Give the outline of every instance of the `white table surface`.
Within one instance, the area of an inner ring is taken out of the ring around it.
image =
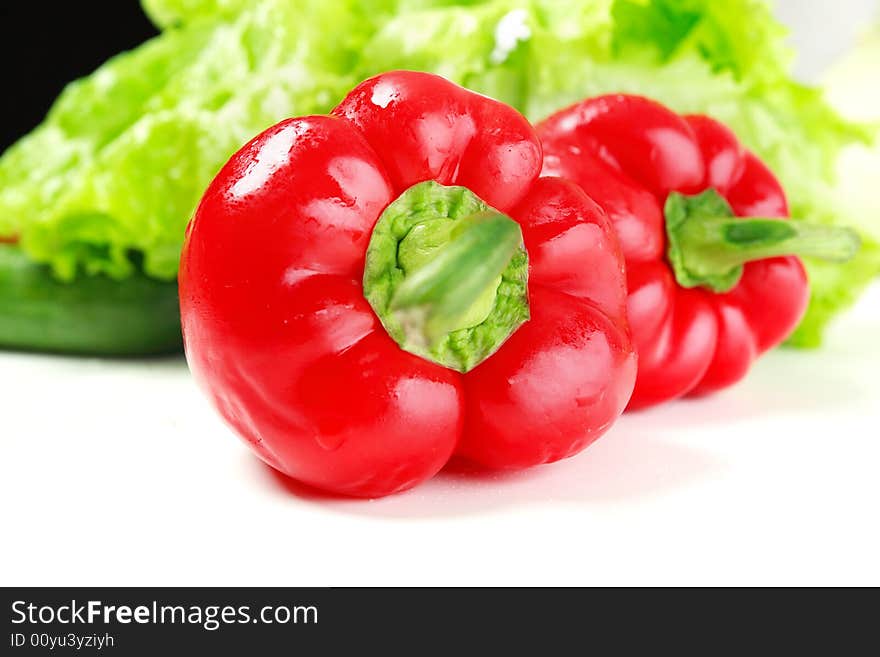
[[[875,287],[857,308],[837,323],[822,351],[778,350],[759,362],[744,383],[706,400],[675,403],[625,417],[602,439],[576,458],[516,474],[480,476],[446,473],[410,492],[377,501],[328,500],[283,483],[222,425],[192,383],[182,358],[135,363],[0,353],[2,423],[0,580],[5,585],[386,585],[425,584],[880,584],[880,430],[880,287]]]

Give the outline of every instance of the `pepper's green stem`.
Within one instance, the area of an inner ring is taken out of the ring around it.
[[[720,293],[727,292],[737,285],[742,275],[744,263],[786,255],[809,256],[842,263],[851,258],[859,248],[859,236],[850,229],[809,224],[777,218],[734,218],[730,206],[713,188],[698,195],[686,196],[675,192],[669,195],[664,209],[669,246],[668,256],[678,283],[684,287],[703,286]]]
[[[502,214],[486,211],[463,218],[454,223],[449,234],[449,241],[432,253],[429,260],[407,276],[397,289],[391,301],[391,309],[403,327],[408,341],[432,346],[446,334],[479,324],[489,315],[503,272],[522,243],[521,229],[516,222]]]
[[[427,181],[411,186],[386,208],[374,227],[366,256],[363,280],[364,294],[386,331],[402,349],[445,367],[462,372],[471,370],[493,354],[530,316],[528,293],[528,259],[519,225],[515,221],[492,208],[466,188]]]

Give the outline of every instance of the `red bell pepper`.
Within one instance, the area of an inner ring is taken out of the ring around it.
[[[208,188],[188,228],[180,270],[180,296],[186,351],[191,368],[219,411],[265,462],[294,478],[325,490],[359,496],[379,496],[411,487],[436,473],[454,453],[491,468],[518,468],[571,456],[604,433],[625,407],[635,379],[635,359],[625,320],[625,280],[622,255],[607,216],[575,184],[554,178],[539,179],[542,151],[534,129],[514,109],[429,74],[393,71],[361,83],[330,115],[287,119],[260,134],[231,158]]]
[[[859,243],[854,232],[785,221],[789,210],[784,193],[774,175],[755,155],[743,148],[729,128],[706,116],[680,116],[656,102],[638,96],[612,95],[589,99],[552,115],[537,127],[545,151],[544,175],[562,175],[578,183],[608,214],[620,238],[627,265],[629,321],[639,357],[639,373],[629,409],[646,406],[684,395],[701,395],[729,386],[743,377],[756,357],[784,340],[796,327],[808,303],[808,282],[798,254],[842,260],[852,255]]]

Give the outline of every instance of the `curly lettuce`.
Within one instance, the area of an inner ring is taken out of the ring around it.
[[[0,235],[18,235],[22,249],[35,261],[49,264],[60,279],[71,280],[80,274],[106,274],[121,280],[133,272],[131,252],[143,253],[143,269],[150,276],[171,281],[176,275],[185,226],[205,187],[230,155],[254,134],[287,116],[328,111],[354,83],[352,70],[366,36],[365,4],[356,0],[260,0],[226,21],[197,21],[171,29],[134,50],[111,59],[90,76],[68,86],[51,109],[44,123],[9,149],[0,160]]]
[[[201,20],[229,20],[243,12],[249,5],[253,4],[252,0],[142,0],[141,4],[145,12],[156,26],[161,29],[172,27],[179,27]]]
[[[178,27],[200,21],[229,21],[254,7],[254,0],[141,0],[144,11],[158,28]],[[358,10],[359,14],[370,19],[360,26],[354,26],[360,33],[368,32],[377,18],[413,10],[454,5],[463,6],[480,4],[486,0],[360,0]],[[288,0],[288,4],[298,10],[301,6],[298,0]],[[337,11],[344,12],[351,7],[337,6]]]

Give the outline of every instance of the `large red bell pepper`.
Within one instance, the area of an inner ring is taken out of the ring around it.
[[[533,128],[513,109],[432,75],[395,71],[360,84],[330,115],[287,119],[263,132],[234,155],[210,185],[188,229],[180,271],[181,306],[186,352],[191,368],[220,412],[266,463],[299,480],[324,489],[359,496],[377,496],[405,489],[435,474],[455,452],[491,468],[521,467],[561,459],[582,449],[608,429],[627,403],[635,378],[635,360],[624,319],[626,294],[622,254],[606,215],[575,184],[554,178],[540,179],[541,148]]]
[[[544,175],[562,175],[575,181],[608,213],[620,238],[627,263],[629,319],[639,357],[639,372],[630,408],[645,406],[688,394],[703,394],[728,386],[742,378],[757,355],[780,343],[794,330],[808,302],[808,284],[802,264],[794,253],[843,260],[855,251],[859,243],[853,232],[784,221],[788,214],[787,200],[777,179],[755,155],[743,148],[730,130],[707,116],[679,116],[656,102],[638,96],[612,95],[589,99],[557,113],[537,126],[545,152]]]

